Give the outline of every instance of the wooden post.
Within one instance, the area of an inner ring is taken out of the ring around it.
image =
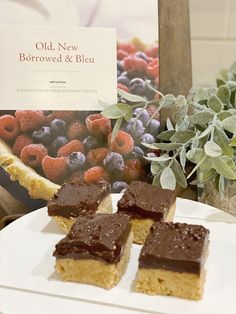
[[[191,51],[190,23],[189,8],[189,0],[158,0],[159,24],[159,46],[160,68],[160,91],[164,94],[170,93],[176,96],[179,95],[187,95],[192,86],[192,74]],[[178,188],[177,195],[182,197],[197,200],[197,187],[189,185],[186,189]],[[171,117],[173,110],[167,109],[161,111],[161,128],[164,129],[167,117]]]
[[[160,91],[164,94],[170,93],[176,96],[179,95],[187,95],[192,85],[191,49],[190,27],[189,10],[189,0],[158,0],[159,24],[159,46],[160,68]],[[161,125],[163,129],[167,117],[171,115],[171,110],[163,110],[161,114]]]

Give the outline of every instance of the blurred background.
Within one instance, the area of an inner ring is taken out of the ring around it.
[[[137,36],[149,43],[154,41],[157,37],[157,0],[121,0],[117,1],[107,0],[20,0],[0,0],[0,19],[1,23],[25,24],[50,24],[57,25],[110,26],[117,27],[119,38],[128,39]],[[193,82],[194,86],[208,86],[214,84],[216,76],[220,69],[229,67],[236,59],[236,0],[190,0],[190,13],[192,40]]]

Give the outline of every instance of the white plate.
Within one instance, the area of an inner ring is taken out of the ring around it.
[[[236,307],[236,219],[212,207],[199,203],[178,198],[175,221],[201,224],[210,229],[210,246],[209,255],[206,267],[208,272],[203,301],[191,301],[174,297],[156,296],[150,296],[134,292],[130,289],[138,267],[137,261],[140,249],[139,245],[133,245],[130,262],[126,273],[119,284],[114,288],[108,291],[93,286],[61,281],[54,270],[55,259],[52,254],[56,243],[64,236],[47,215],[47,209],[43,208],[24,216],[8,226],[0,232],[0,287],[20,289],[50,296],[57,296],[72,300],[78,300],[94,304],[107,305],[124,309],[125,313],[132,309],[144,313],[167,313],[171,314],[200,313],[229,314],[235,313]],[[120,195],[113,195],[113,202],[116,203]]]

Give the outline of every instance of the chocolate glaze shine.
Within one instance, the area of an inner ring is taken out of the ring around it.
[[[56,195],[49,201],[48,206],[48,212],[49,216],[62,216],[66,218],[75,218],[81,215],[91,214],[95,213],[98,207],[101,202],[110,192],[110,185],[106,182],[102,182],[90,184],[83,183],[65,183],[60,189]]]
[[[137,181],[133,181],[126,190],[123,196],[119,201],[117,205],[119,212],[123,212],[135,218],[150,218],[157,221],[161,221],[165,218],[169,211],[169,208],[172,206],[176,199],[175,191],[163,189],[152,185],[145,182]]]
[[[184,223],[163,223],[155,222],[152,227],[140,254],[139,261],[139,267],[144,268],[156,268],[180,272],[185,272],[197,274],[200,274],[201,268],[205,261],[207,248],[209,241],[209,230],[200,225],[191,225]]]
[[[131,230],[131,225],[129,217],[123,214],[116,213],[114,214],[96,214],[78,218],[73,225],[68,235],[57,244],[53,255],[57,258],[87,259],[96,259],[105,261],[109,263],[115,263],[119,261],[122,254],[125,243]]]

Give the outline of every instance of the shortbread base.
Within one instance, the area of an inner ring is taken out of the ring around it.
[[[70,230],[74,222],[75,222],[76,218],[66,218],[62,216],[52,216],[52,218],[58,225],[63,232],[67,234]],[[107,214],[112,213],[112,203],[111,194],[110,194],[104,198],[98,207],[96,213],[103,213]]]
[[[140,292],[151,295],[163,295],[180,297],[194,300],[198,300],[202,298],[204,284],[206,273],[207,272],[203,270],[199,275],[190,273],[182,272],[184,273],[170,271],[161,269],[153,269],[139,268],[135,285],[135,291]]]
[[[116,285],[120,280],[123,274],[125,273],[130,256],[130,251],[132,243],[133,237],[132,232],[131,232],[125,244],[123,254],[119,262],[111,264],[102,261],[90,259],[80,259],[76,260],[68,258],[57,259],[55,267],[61,278],[65,281],[72,281],[89,284],[102,287],[106,289],[110,289]]]
[[[140,219],[132,218],[131,220],[132,224],[132,228],[134,236],[134,238],[133,242],[139,244],[144,244],[145,241],[148,234],[149,234],[150,228],[155,221],[151,219]],[[166,222],[172,222],[175,214],[176,206],[176,201],[170,208],[168,214],[164,220]]]

